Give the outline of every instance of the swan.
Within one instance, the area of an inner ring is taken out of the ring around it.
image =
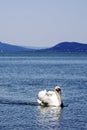
[[[45,90],[41,91],[38,93],[38,97],[37,101],[39,105],[44,106],[57,106],[62,107],[63,105],[62,99],[61,96],[61,88],[58,86],[56,86],[54,91],[49,91]]]

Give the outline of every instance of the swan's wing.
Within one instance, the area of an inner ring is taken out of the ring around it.
[[[52,96],[56,93],[53,91],[48,91],[47,94],[48,96]]]
[[[46,95],[47,91],[45,90],[41,91],[38,93],[38,98],[40,99],[44,97]]]
[[[47,94],[39,101],[42,101],[38,103],[41,105],[48,106],[57,106],[58,102],[58,101],[57,97],[55,93],[50,93],[48,96]],[[51,95],[50,96],[50,94],[51,94]]]
[[[38,100],[38,103],[43,106],[49,106],[50,101],[48,96],[47,95],[45,96],[41,99]]]
[[[48,105],[50,100],[49,101],[49,96],[47,95],[50,95],[46,93],[49,93],[45,90],[42,91],[41,90],[38,94],[38,98],[40,98],[36,101],[41,105],[43,105],[47,106]]]

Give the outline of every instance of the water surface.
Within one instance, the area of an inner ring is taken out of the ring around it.
[[[43,57],[39,57],[15,56],[4,56],[6,57],[1,56],[0,59],[0,130],[47,130],[81,130],[86,130],[87,128],[87,95],[87,57],[83,55],[83,56],[71,56]],[[37,96],[39,91],[45,89],[50,90],[54,90],[55,85],[57,85],[61,86],[62,92],[62,96],[65,107],[63,109],[55,107],[44,107],[38,106],[37,101]]]

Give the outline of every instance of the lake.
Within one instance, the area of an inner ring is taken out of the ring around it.
[[[54,56],[44,56],[46,57],[40,56],[16,56],[12,56],[8,55],[10,56],[0,56],[0,130],[86,130],[87,128],[87,56],[85,55],[80,56],[76,55],[68,56],[70,55]],[[37,104],[37,96],[39,91],[45,89],[50,90],[54,90],[54,89],[56,85],[60,86],[62,90],[62,97],[65,108],[51,107],[42,107]]]

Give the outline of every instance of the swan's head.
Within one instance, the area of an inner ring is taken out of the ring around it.
[[[58,94],[61,94],[61,88],[58,86],[57,87],[56,85],[55,90]]]

